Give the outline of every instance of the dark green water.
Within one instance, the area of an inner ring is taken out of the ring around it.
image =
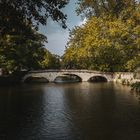
[[[0,87],[0,140],[140,140],[140,106],[138,97],[134,94],[130,93],[130,89],[121,85],[110,83],[77,83],[75,84],[44,84],[24,85],[16,87]]]

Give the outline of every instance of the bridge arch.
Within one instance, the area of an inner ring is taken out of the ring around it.
[[[108,82],[108,78],[106,76],[102,75],[95,75],[91,77],[88,79],[88,82]]]
[[[38,71],[31,71],[26,74],[22,79],[22,82],[27,81],[28,81],[27,78],[30,77],[37,77],[44,78],[50,82],[54,82],[55,78],[59,76],[66,75],[75,76],[73,77],[78,77],[80,80],[81,81],[85,82],[90,81],[97,78],[98,80],[98,78],[105,79],[102,81],[113,81],[113,78],[112,73],[101,72],[86,70],[40,70]]]
[[[69,73],[67,73],[63,75],[67,75],[73,77],[71,78],[76,78],[81,82],[82,81],[82,77],[81,77],[77,74]]]
[[[82,79],[79,75],[70,73],[62,73],[64,74],[57,75],[54,80],[53,82],[57,82],[59,79],[61,81],[62,79],[62,82],[68,82],[68,81],[75,82],[82,82]],[[65,81],[63,81],[63,80],[64,80]]]

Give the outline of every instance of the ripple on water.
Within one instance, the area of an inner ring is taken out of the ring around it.
[[[74,84],[46,84],[24,85],[19,87],[7,88],[1,88],[0,91],[1,95],[0,100],[0,140],[12,140],[10,139],[19,140],[83,140],[136,140],[140,139],[140,106],[137,97],[133,94],[130,93],[130,89],[128,87],[111,83],[76,83]]]

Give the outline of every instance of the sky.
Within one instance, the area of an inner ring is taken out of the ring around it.
[[[56,54],[60,56],[62,56],[64,53],[65,47],[68,41],[69,34],[69,30],[67,29],[62,29],[58,23],[56,23],[49,18],[46,26],[40,26],[40,32],[47,36],[48,41],[49,42],[45,44],[45,46],[52,54]],[[70,30],[75,26],[80,25],[81,25],[86,22],[86,20],[82,21],[81,17],[76,15],[76,14],[75,10],[77,5],[76,4],[77,0],[70,0],[69,4],[67,5],[66,6],[63,10],[64,14],[67,14],[67,25]]]
[[[76,15],[75,11],[76,5],[76,1],[78,0],[70,0],[69,4],[67,5],[66,6],[63,10],[64,14],[67,14],[67,24],[68,28],[66,29],[62,29],[59,24],[55,22],[50,19],[48,21],[46,26],[41,26],[40,28],[40,32],[47,36],[48,42],[45,46],[52,54],[56,54],[60,56],[62,56],[64,53],[65,47],[67,43],[69,35],[69,32],[68,27],[70,30],[75,26],[80,25],[84,22],[81,19],[81,17]]]

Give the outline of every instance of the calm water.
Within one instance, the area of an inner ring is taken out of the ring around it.
[[[140,140],[140,109],[139,98],[134,94],[130,93],[130,89],[127,87],[125,87],[111,83],[79,83],[75,84],[44,84],[24,85],[16,87],[7,88],[1,87],[0,90],[0,140]]]

